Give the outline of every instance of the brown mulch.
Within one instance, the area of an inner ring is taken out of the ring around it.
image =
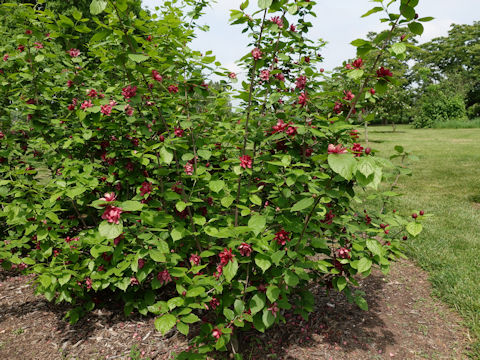
[[[293,314],[287,314],[288,321],[265,334],[253,333],[241,333],[239,346],[245,360],[282,359],[292,360],[329,359],[335,360],[380,359],[464,359],[469,343],[468,332],[461,324],[461,318],[429,294],[432,290],[425,273],[409,261],[400,261],[392,267],[392,273],[386,276],[376,270],[370,277],[361,281],[361,290],[366,291],[370,310],[366,312],[347,302],[342,294],[331,293],[327,295],[323,289],[316,289],[316,309],[307,322]],[[126,318],[120,310],[98,309],[74,325],[69,324],[62,319],[68,307],[51,303],[39,296],[35,296],[30,285],[31,277],[19,276],[10,273],[0,272],[0,360],[33,359],[80,359],[171,359],[173,353],[182,351],[187,345],[187,339],[173,330],[166,338],[155,331],[152,318],[137,316]],[[137,349],[136,354],[131,357],[131,349]],[[218,359],[225,357],[217,354]]]

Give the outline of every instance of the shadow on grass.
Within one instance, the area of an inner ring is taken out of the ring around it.
[[[397,130],[396,131],[390,130],[381,131],[377,130],[369,130],[369,135],[370,133],[381,134],[394,134],[392,133],[399,134],[406,133],[405,131]]]

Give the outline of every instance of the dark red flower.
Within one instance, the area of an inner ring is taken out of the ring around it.
[[[232,254],[232,249],[223,248],[225,249],[223,251],[219,253],[220,261],[220,265],[223,266],[227,265],[229,263],[227,262],[233,261],[233,257],[236,256]]]
[[[196,265],[200,265],[201,261],[201,257],[200,256],[196,254],[192,254],[189,259],[192,264]]]
[[[328,147],[327,152],[328,150],[328,154],[340,154],[345,153],[347,152],[346,148],[344,148],[341,144],[337,144],[336,146],[332,144],[329,144]]]
[[[240,157],[239,158],[240,162],[240,166],[244,168],[244,169],[248,168],[252,168],[252,158],[248,155],[244,155]]]
[[[350,251],[352,251],[343,247],[337,250],[338,256],[339,258],[344,259],[348,259],[352,256],[350,256]]]
[[[168,271],[169,270],[164,270],[160,272],[159,272],[157,276],[157,280],[161,282],[160,283],[164,284],[163,285],[171,281],[172,281],[172,279]]]
[[[148,193],[149,194],[152,192],[153,188],[152,183],[148,182],[143,182],[141,187],[140,190],[140,194],[142,197],[146,194]]]
[[[306,76],[299,76],[296,80],[296,88],[300,89],[298,90],[303,90],[305,88],[306,84]]]
[[[363,62],[362,58],[359,58],[352,62],[353,67],[357,68],[361,68],[363,66]]]
[[[173,85],[169,85],[171,86],[168,86],[168,91],[171,93],[178,93],[179,89],[178,86]]]
[[[297,127],[289,126],[287,130],[286,129],[286,134],[290,136],[295,136],[297,133]]]
[[[246,256],[246,257],[250,256],[252,252],[252,248],[250,244],[243,242],[238,248],[238,249],[242,256]]]
[[[298,98],[298,102],[301,106],[305,106],[307,102],[308,97],[307,97],[306,93],[301,93],[303,94],[300,94]]]
[[[121,208],[114,206],[108,205],[105,211],[102,215],[101,218],[108,221],[110,223],[112,223],[119,224],[120,216],[123,211]]]
[[[220,304],[220,302],[214,297],[213,296],[211,302],[210,300],[210,305],[213,310],[215,310]]]
[[[359,155],[360,157],[363,152],[363,148],[364,149],[361,145],[362,144],[354,143],[352,148],[352,152],[358,157]]]
[[[258,60],[261,59],[262,55],[263,55],[260,49],[258,48],[254,48],[251,53],[254,59],[254,60]]]
[[[381,68],[376,71],[378,77],[392,77],[393,75],[393,73],[388,69],[387,69],[382,66],[383,67],[379,67]]]
[[[175,136],[178,137],[183,137],[184,133],[184,130],[180,128],[175,128],[174,131]]]
[[[222,335],[221,329],[220,331],[218,328],[214,328],[212,331],[212,335],[214,338],[218,340]]]
[[[73,48],[71,48],[68,52],[69,54],[72,58],[77,57],[82,53],[77,49]]]
[[[286,241],[290,241],[290,233],[285,231],[286,230],[282,229],[280,231],[275,234],[275,236],[274,240],[276,240],[279,245],[285,245],[286,243]]]
[[[122,95],[123,95],[125,99],[129,99],[135,96],[136,95],[137,87],[138,86],[131,87],[133,86],[128,85],[128,86],[122,89]]]
[[[163,78],[157,70],[152,70],[152,75],[153,79],[159,82],[162,82],[163,80]]]
[[[344,100],[349,101],[353,99],[354,99],[355,95],[350,91],[348,91],[344,90],[344,94],[345,96],[343,98]]]

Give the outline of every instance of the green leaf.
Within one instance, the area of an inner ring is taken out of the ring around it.
[[[64,15],[60,14],[59,13],[60,22],[59,20],[60,25],[65,25],[69,27],[74,27],[74,24],[72,20],[68,17]]]
[[[261,293],[256,293],[251,299],[249,303],[249,307],[251,311],[252,315],[253,315],[259,312],[264,308],[266,303],[266,299],[265,295]]]
[[[261,233],[264,229],[266,225],[266,218],[267,217],[256,214],[250,218],[248,223],[248,227],[251,228],[255,235],[257,235]]]
[[[261,199],[258,195],[254,194],[249,197],[251,198],[249,198],[252,203],[256,205],[260,205],[262,204],[262,200]]]
[[[341,176],[347,180],[351,180],[353,174],[357,164],[352,153],[346,153],[344,154],[328,154],[328,163],[330,167],[333,171]]]
[[[164,335],[171,329],[175,326],[176,322],[176,318],[174,315],[170,314],[166,314],[156,319],[155,320],[155,328],[159,331],[160,331],[162,335]]]
[[[276,301],[278,298],[280,294],[280,290],[277,286],[273,285],[269,286],[268,287],[266,293],[266,294],[268,298],[272,303]]]
[[[206,221],[206,218],[200,215],[194,215],[193,217],[194,223],[201,226],[205,225]]]
[[[246,9],[247,8],[249,4],[249,0],[244,1],[246,2],[241,3],[240,8],[242,11]]]
[[[168,300],[167,305],[170,311],[176,308],[177,307],[182,306],[184,303],[184,299],[180,297],[175,297]]]
[[[227,196],[222,198],[221,201],[222,206],[226,207],[226,208],[230,207],[234,200],[234,197],[229,195]]]
[[[382,251],[382,247],[378,241],[376,240],[371,239],[367,239],[366,243],[367,247],[372,253],[372,254],[382,256],[383,252]]]
[[[375,169],[375,162],[373,161],[371,157],[363,157],[359,159],[359,162],[357,166],[357,170],[361,173],[366,177],[367,177],[374,173]]]
[[[381,7],[375,7],[371,9],[361,16],[363,18],[375,13],[382,11],[384,9]]]
[[[64,274],[63,276],[58,278],[58,281],[61,286],[65,285],[71,278],[71,274]]]
[[[106,252],[110,252],[112,249],[112,247],[104,245],[98,244],[96,245],[94,245],[90,250],[90,255],[91,253],[92,257],[97,258],[101,255]]]
[[[410,6],[405,4],[401,4],[403,5],[400,5],[400,13],[408,20],[412,20],[415,16],[415,9]]]
[[[123,209],[121,210],[128,211],[138,211],[142,209],[144,205],[141,202],[132,200],[128,200],[123,202],[118,206]]]
[[[209,160],[211,156],[211,151],[207,150],[206,150],[201,149],[197,151],[198,155],[202,158],[206,160]]]
[[[72,199],[73,199],[78,196],[85,192],[87,190],[86,187],[80,186],[76,186],[72,188],[70,188],[68,189],[65,194]]]
[[[186,316],[182,318],[181,317],[181,321],[187,324],[191,324],[200,321],[199,317],[196,315],[192,313],[191,313]]]
[[[210,190],[214,191],[216,193],[220,192],[224,187],[225,186],[225,182],[222,180],[213,180],[209,182],[209,186]]]
[[[285,254],[285,252],[284,250],[280,250],[276,252],[271,256],[271,258],[273,263],[278,266],[279,265],[281,260]]]
[[[419,18],[418,21],[423,22],[428,22],[434,19],[434,17],[422,17],[424,18]]]
[[[298,5],[294,4],[292,4],[288,6],[288,10],[289,14],[294,15],[297,13],[298,9]]]
[[[139,54],[128,54],[129,59],[137,63],[140,63],[148,59],[149,59],[149,57],[145,55]]]
[[[166,258],[164,253],[161,251],[157,249],[150,249],[149,251],[149,255],[150,257],[153,261],[161,263],[166,262]]]
[[[346,286],[347,285],[347,281],[345,277],[341,276],[341,277],[336,278],[336,285],[338,289],[338,291],[342,291]]]
[[[366,40],[362,39],[355,39],[357,40],[353,40],[350,44],[356,47],[359,47],[370,44],[370,42]]]
[[[265,326],[263,322],[262,316],[259,316],[262,314],[259,314],[253,317],[253,324],[256,330],[257,330],[263,333],[264,331],[265,333]]]
[[[406,44],[402,42],[398,43],[396,43],[392,45],[390,49],[395,55],[399,55],[405,53],[406,49]]]
[[[187,336],[189,332],[189,325],[182,323],[184,322],[180,322],[176,324],[176,326],[178,331],[185,336]]]
[[[106,30],[104,30],[97,32],[91,37],[90,42],[91,43],[102,41],[104,39],[113,32],[110,30],[104,29]]]
[[[97,15],[103,12],[105,9],[107,5],[107,1],[105,0],[93,0],[90,5],[90,13],[93,15]]]
[[[239,299],[237,299],[236,301],[235,299],[234,306],[235,312],[239,315],[243,313],[245,309],[245,307],[243,301]]]
[[[414,236],[415,237],[419,234],[421,233],[422,229],[423,228],[421,224],[416,222],[411,222],[407,224],[406,229],[410,235]]]
[[[223,311],[223,313],[226,319],[230,321],[234,319],[235,315],[235,314],[232,310],[228,308],[224,308]]]
[[[355,296],[354,300],[357,305],[361,309],[365,311],[368,311],[368,304],[366,300],[363,297],[359,296]]]
[[[105,220],[100,223],[99,228],[99,234],[107,239],[114,239],[123,233],[123,223],[119,221],[119,224],[109,223],[109,222]]]
[[[274,323],[275,322],[275,318],[270,310],[266,309],[263,310],[262,320],[266,327],[267,328],[271,327]]]
[[[272,4],[273,0],[258,0],[258,7],[263,10],[269,8]]]
[[[314,201],[313,197],[308,197],[310,198],[305,198],[301,200],[294,204],[292,208],[291,207],[291,212],[294,212],[303,210],[310,207],[312,204],[313,206]]]
[[[187,206],[187,204],[182,200],[180,201],[178,201],[175,206],[176,206],[176,209],[180,212],[182,212]]]
[[[262,270],[264,272],[270,268],[272,264],[270,259],[267,255],[261,254],[257,254],[256,258],[255,256],[255,261],[256,265],[260,267]]]
[[[231,282],[232,278],[233,279],[237,272],[238,268],[238,263],[236,259],[233,259],[235,260],[229,262],[226,266],[223,267],[223,275],[224,275],[227,282]]]
[[[285,273],[285,280],[286,284],[292,287],[294,287],[299,284],[299,279],[297,275],[293,272],[291,270],[287,270]]]
[[[168,165],[172,162],[173,158],[173,153],[172,153],[164,147],[163,146],[160,150],[160,157],[164,163]]]
[[[205,289],[202,287],[195,287],[187,291],[186,296],[187,297],[196,297],[204,294],[205,293]]]
[[[364,71],[360,69],[354,69],[356,70],[351,70],[347,75],[350,79],[357,80],[363,77]]]
[[[310,242],[310,243],[314,248],[327,249],[329,248],[327,242],[325,238],[313,238]]]
[[[357,266],[357,268],[358,272],[362,273],[367,271],[371,269],[372,263],[372,262],[370,259],[366,258],[361,258],[358,263]]]
[[[52,221],[57,224],[61,223],[60,222],[60,220],[57,215],[53,212],[50,211],[45,214],[46,216],[47,217]]]
[[[418,22],[413,22],[408,24],[408,27],[412,33],[416,34],[417,35],[422,35],[424,30],[424,28],[422,24]]]
[[[182,229],[177,228],[173,228],[170,234],[173,240],[173,241],[177,241],[183,238],[183,231],[180,230]]]

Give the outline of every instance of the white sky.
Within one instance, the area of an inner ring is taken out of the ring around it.
[[[372,1],[364,0],[316,0],[317,4],[314,10],[318,16],[312,20],[314,27],[309,33],[309,37],[314,40],[322,38],[329,43],[321,52],[325,59],[323,66],[326,70],[330,70],[337,66],[341,65],[342,61],[355,56],[355,48],[349,44],[354,39],[363,37],[370,31],[379,31],[385,29],[387,25],[379,22],[380,13],[374,14],[366,18],[359,17],[375,5]],[[252,49],[247,48],[248,38],[240,31],[244,28],[240,25],[228,26],[229,9],[239,9],[242,0],[219,0],[207,10],[207,14],[200,19],[200,24],[207,24],[211,27],[209,32],[200,32],[192,47],[203,52],[211,49],[222,65],[234,71],[238,70],[234,62]],[[416,9],[420,17],[432,16],[436,18],[430,22],[424,23],[425,32],[419,40],[424,43],[435,37],[447,35],[450,24],[471,24],[476,20],[480,20],[480,0],[420,0]],[[160,4],[162,0],[143,0],[143,5],[153,10],[155,6]],[[250,0],[250,5],[246,13],[252,13],[257,0]]]

